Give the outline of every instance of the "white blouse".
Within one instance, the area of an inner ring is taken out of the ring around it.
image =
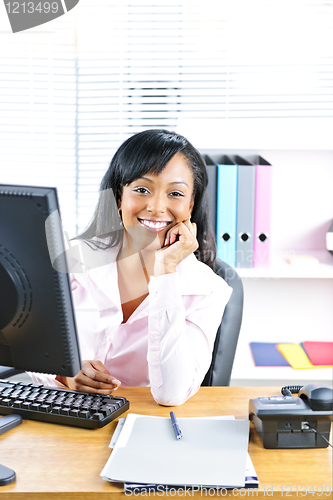
[[[111,376],[120,380],[123,386],[150,386],[153,397],[160,405],[180,405],[197,392],[210,365],[216,333],[226,305],[232,292],[232,288],[206,265],[198,261],[193,253],[178,265],[175,273],[149,278],[149,294],[124,324],[119,291],[116,257],[120,247],[92,251],[80,241],[85,254],[84,265],[77,260],[72,262],[71,284],[82,360],[100,360],[110,372]],[[52,375],[31,374],[35,382],[47,385],[60,385]]]

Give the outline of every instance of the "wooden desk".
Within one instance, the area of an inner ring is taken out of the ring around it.
[[[46,499],[73,500],[105,500],[125,498],[121,485],[103,480],[99,475],[110,454],[109,443],[117,422],[113,422],[102,429],[88,430],[25,420],[20,426],[0,436],[0,463],[16,471],[17,479],[13,484],[0,487],[0,500],[42,500]],[[249,451],[260,481],[259,490],[225,491],[227,497],[237,497],[271,498],[294,497],[331,499],[333,490],[332,479],[332,448],[299,450],[265,450],[251,423],[251,429]],[[204,387],[187,402],[175,410],[178,417],[232,415],[238,418],[248,419],[248,402],[251,398],[279,394],[279,388],[219,387]],[[130,401],[130,412],[160,416],[169,416],[170,408],[160,406],[155,403],[148,388],[123,388],[118,391]],[[205,494],[195,493],[194,496],[210,497],[212,492]],[[326,488],[331,491],[321,493],[320,487]]]

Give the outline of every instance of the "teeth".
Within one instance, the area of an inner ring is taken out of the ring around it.
[[[140,222],[144,225],[151,228],[158,229],[168,226],[166,225],[169,223],[161,221],[156,222],[145,220],[141,220]]]

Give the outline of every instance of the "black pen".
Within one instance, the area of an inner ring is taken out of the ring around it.
[[[177,420],[173,411],[171,411],[170,414],[175,435],[177,439],[181,439],[182,437],[182,433],[179,427]]]

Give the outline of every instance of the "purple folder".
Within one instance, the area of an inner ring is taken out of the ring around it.
[[[252,342],[250,345],[255,365],[258,366],[291,366],[285,358],[277,348],[276,343],[272,343]]]

